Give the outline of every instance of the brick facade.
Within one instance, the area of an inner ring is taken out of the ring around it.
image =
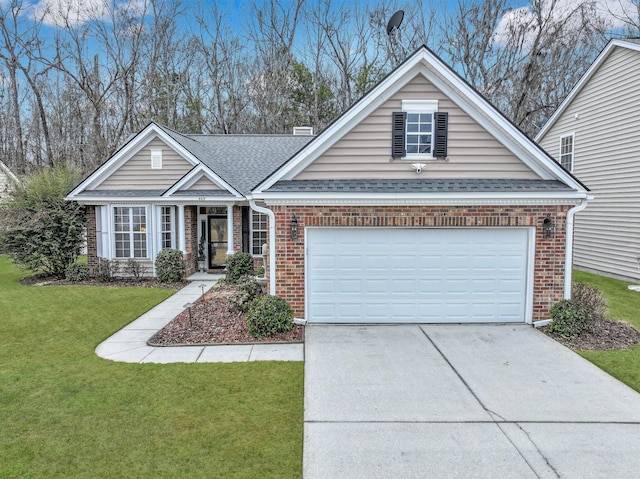
[[[87,256],[88,264],[91,274],[95,274],[96,272],[98,262],[97,251],[97,243],[96,212],[95,206],[90,205],[85,207],[86,223]]]
[[[197,271],[198,239],[197,206],[185,206],[184,210],[185,220],[185,247],[186,253],[184,256],[186,264],[186,276],[189,276]]]
[[[519,206],[327,206],[272,206],[276,216],[276,294],[287,300],[294,310],[296,317],[303,318],[305,310],[304,271],[305,226],[342,227],[536,227],[535,258],[533,288],[533,321],[548,319],[548,312],[552,305],[563,298],[564,284],[566,214],[570,206],[548,206],[523,205]],[[554,234],[552,238],[544,238],[541,225],[548,214],[554,223]],[[295,241],[289,238],[290,220],[294,214],[298,220],[299,236]]]

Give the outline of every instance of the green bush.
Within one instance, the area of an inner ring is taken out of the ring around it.
[[[595,287],[585,283],[577,282],[572,284],[572,299],[584,305],[588,309],[592,316],[594,321],[601,320],[605,318],[607,310],[607,303],[602,293]]]
[[[228,282],[235,283],[239,281],[241,277],[254,274],[254,264],[252,256],[249,253],[239,252],[232,255],[227,258],[227,269],[226,278]]]
[[[260,338],[273,335],[279,333],[290,331],[293,325],[293,311],[290,305],[283,299],[277,296],[266,295],[256,299],[251,303],[247,320],[250,333],[253,337]]]
[[[124,266],[124,273],[136,282],[141,281],[144,275],[145,269],[141,262],[133,258],[129,258]]]
[[[249,308],[252,301],[263,294],[263,290],[262,287],[253,276],[245,275],[240,278],[234,285],[236,289],[235,293],[231,295],[228,301],[230,311],[235,312],[246,312]]]
[[[86,264],[73,263],[66,268],[65,275],[65,279],[68,281],[75,282],[86,281],[90,279],[90,270],[88,265]]]
[[[80,170],[70,163],[63,162],[55,167],[44,168],[25,178],[23,184],[24,188],[18,187],[8,199],[0,205],[0,249],[8,254],[14,263],[26,268],[61,278],[65,278],[67,267],[76,261],[84,241],[85,218],[84,207],[75,202],[66,201],[65,196],[81,179]]]
[[[261,267],[256,270],[256,276],[260,277],[264,277],[265,273],[265,268],[263,267]]]
[[[550,330],[565,336],[576,336],[591,330],[593,325],[593,316],[587,307],[583,304],[574,300],[562,300],[555,304],[550,311],[550,316],[552,320],[550,326]]]
[[[173,249],[165,249],[159,252],[155,261],[156,276],[158,281],[163,283],[170,282],[180,282],[184,281],[186,268],[185,262],[181,251]]]
[[[105,258],[98,258],[98,261],[95,274],[96,278],[103,282],[110,282],[116,277],[119,272],[120,268],[120,263],[115,260],[109,260]]]

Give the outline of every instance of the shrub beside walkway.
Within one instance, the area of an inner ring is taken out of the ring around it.
[[[104,341],[95,350],[98,356],[112,361],[132,363],[186,363],[268,361],[303,361],[304,351],[304,344],[260,344],[238,345],[186,346],[156,347],[147,345],[147,340],[184,310],[185,304],[194,302],[202,296],[202,284],[207,292],[215,283],[214,281],[194,281]]]

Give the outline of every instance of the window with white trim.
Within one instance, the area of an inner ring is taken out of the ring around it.
[[[568,171],[572,172],[573,168],[574,146],[574,133],[569,135],[561,136],[560,139],[560,148],[559,163]]]
[[[260,213],[252,210],[251,234],[252,242],[251,252],[254,256],[258,256],[262,255],[262,244],[267,243],[268,233],[268,228],[267,224],[268,218],[266,214]]]
[[[406,112],[405,133],[405,142],[406,154],[405,159],[418,159],[433,158],[434,120],[434,114],[438,109],[438,101],[434,100],[424,100],[420,101],[402,101],[402,112]]]
[[[147,218],[146,207],[142,206],[134,207],[114,207],[115,252],[115,258],[147,258]]]
[[[161,220],[160,224],[161,232],[161,249],[166,249],[173,248],[174,226],[174,219],[173,208],[168,206],[162,206],[161,209]]]

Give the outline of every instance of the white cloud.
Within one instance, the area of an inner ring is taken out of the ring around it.
[[[32,8],[30,15],[32,18],[40,20],[44,23],[56,27],[73,26],[93,20],[107,20],[110,16],[110,12],[115,8],[126,12],[130,15],[140,15],[144,10],[145,0],[127,0],[123,1],[107,0],[39,0]]]
[[[576,2],[576,0],[542,0],[542,11],[544,18],[549,17],[558,23],[567,20],[567,27],[578,29],[582,28],[582,16],[574,13],[577,8],[590,6],[591,20],[595,22],[601,22],[608,29],[622,28],[625,24],[623,19],[628,17],[633,18],[638,16],[638,9],[631,0],[591,0],[587,2]],[[510,10],[501,18],[495,33],[494,39],[497,43],[506,44],[510,38],[512,31],[524,31],[525,27],[528,31],[525,35],[525,44],[531,44],[539,27],[538,21],[531,6],[526,6]]]

